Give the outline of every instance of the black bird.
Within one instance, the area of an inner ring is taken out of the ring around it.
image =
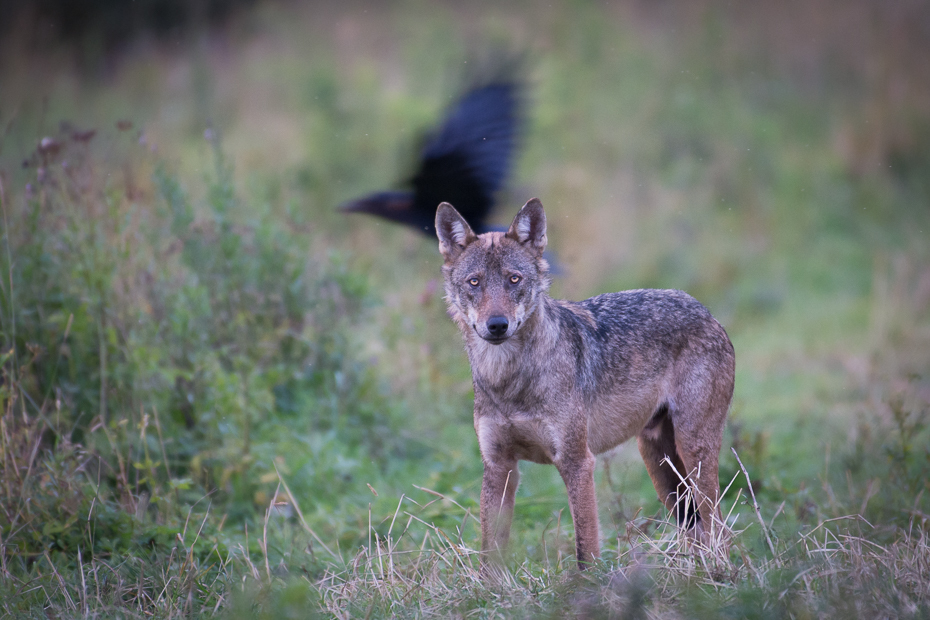
[[[346,212],[367,213],[415,228],[428,236],[435,235],[434,220],[437,207],[443,201],[452,203],[478,234],[489,230],[486,220],[494,204],[497,192],[502,189],[511,170],[515,153],[519,144],[524,112],[524,84],[513,76],[511,71],[499,71],[491,78],[477,82],[450,108],[438,129],[428,136],[420,155],[419,167],[406,184],[411,189],[379,192],[342,204],[341,209]]]

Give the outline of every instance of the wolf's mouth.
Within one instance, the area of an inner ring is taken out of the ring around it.
[[[499,337],[487,336],[481,336],[485,341],[497,345],[501,344],[510,338],[507,335]]]
[[[509,339],[509,336],[505,334],[501,336],[485,335],[478,330],[477,325],[473,324],[473,329],[478,336],[487,342],[493,344],[498,345],[504,342]]]

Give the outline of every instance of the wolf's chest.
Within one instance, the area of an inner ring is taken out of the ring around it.
[[[491,459],[511,459],[524,460],[544,464],[552,464],[557,458],[562,444],[558,432],[558,427],[551,421],[537,415],[521,414],[514,414],[509,416],[489,415],[477,417],[475,423],[479,444],[482,454]]]

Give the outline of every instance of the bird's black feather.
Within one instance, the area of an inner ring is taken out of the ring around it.
[[[477,80],[447,112],[440,126],[430,134],[421,152],[418,168],[409,180],[409,190],[380,192],[351,201],[341,206],[344,211],[368,213],[415,228],[428,235],[435,235],[434,220],[437,205],[444,201],[453,204],[477,233],[488,229],[487,219],[494,205],[496,194],[503,188],[512,169],[522,130],[524,109],[524,84],[510,71],[499,71],[487,78]]]

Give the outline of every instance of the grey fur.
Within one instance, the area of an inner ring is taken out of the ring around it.
[[[474,420],[485,469],[481,495],[482,552],[487,556],[499,556],[507,545],[518,477],[517,460],[556,465],[566,484],[575,531],[579,569],[599,555],[599,531],[593,475],[596,455],[634,437],[661,500],[694,535],[701,537],[714,516],[719,492],[718,459],[734,383],[735,353],[725,330],[698,301],[681,291],[641,289],[600,295],[580,302],[556,300],[548,296],[550,280],[543,252],[547,243],[545,214],[539,199],[532,199],[520,210],[507,233],[493,232],[477,236],[453,207],[443,202],[437,210],[436,228],[445,262],[443,268],[447,304],[463,335],[472,370],[475,395]],[[697,515],[686,507],[686,491],[665,456],[682,476],[690,474],[696,488]]]

